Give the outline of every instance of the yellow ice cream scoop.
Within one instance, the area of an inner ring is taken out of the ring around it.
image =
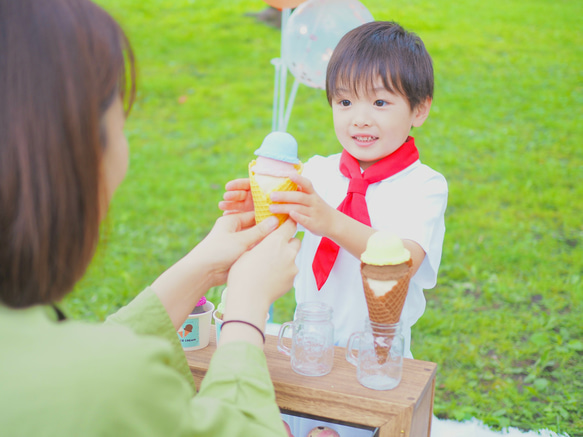
[[[385,231],[379,231],[369,237],[365,251],[361,256],[361,261],[366,264],[373,265],[395,265],[407,262],[411,256],[409,251],[405,248],[401,239],[393,233]]]

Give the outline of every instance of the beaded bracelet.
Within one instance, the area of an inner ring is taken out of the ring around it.
[[[227,320],[229,321],[225,321],[222,323],[222,327],[227,324],[230,323],[240,323],[245,324],[257,330],[260,334],[262,338],[263,342],[264,345],[266,341],[266,339],[265,335],[263,332],[259,327],[249,322],[242,320]]]

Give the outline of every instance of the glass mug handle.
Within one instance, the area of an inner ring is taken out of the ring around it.
[[[345,352],[346,359],[347,361],[355,366],[358,366],[358,360],[357,356],[353,354],[354,347],[353,345],[354,341],[358,339],[358,349],[360,346],[360,338],[362,333],[361,332],[357,332],[352,334],[349,338]]]
[[[293,322],[285,322],[287,323],[283,323],[279,330],[278,341],[277,349],[281,352],[288,356],[291,356],[291,349],[284,344],[283,341],[285,330],[293,326]]]

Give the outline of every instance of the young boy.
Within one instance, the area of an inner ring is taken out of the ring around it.
[[[336,344],[344,346],[352,333],[362,330],[368,313],[360,273],[360,256],[365,250],[368,237],[377,230],[386,230],[397,234],[411,253],[413,264],[413,274],[401,318],[401,327],[405,340],[405,355],[412,358],[410,350],[411,327],[426,310],[423,289],[435,286],[445,231],[444,216],[447,200],[447,183],[443,176],[420,162],[413,138],[409,136],[411,129],[422,125],[429,113],[433,95],[433,71],[431,59],[419,37],[393,22],[371,22],[358,27],[345,35],[335,49],[328,65],[326,84],[327,97],[332,108],[335,133],[343,148],[343,152],[327,157],[315,156],[305,163],[302,176],[290,177],[301,189],[296,192],[273,192],[271,198],[275,203],[269,209],[274,213],[286,213],[306,230],[296,262],[299,272],[294,282],[297,304],[307,301],[323,301],[332,306]],[[227,184],[224,199],[218,206],[224,210],[249,209],[252,203],[247,180],[236,180]]]

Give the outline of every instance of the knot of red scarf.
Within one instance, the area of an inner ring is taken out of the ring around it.
[[[366,193],[367,189],[369,185],[365,179],[359,178],[354,178],[350,180],[347,192],[347,194],[359,194],[364,196]]]
[[[403,145],[393,153],[380,160],[362,172],[358,161],[344,149],[341,156],[339,168],[342,174],[350,179],[346,197],[336,209],[366,225],[371,227],[365,196],[369,185],[386,179],[398,173],[408,167],[419,159],[419,154],[414,142],[414,138],[409,136]],[[327,280],[338,255],[340,247],[327,237],[323,237],[317,250],[313,262],[312,267],[315,277],[318,290],[320,290]]]

